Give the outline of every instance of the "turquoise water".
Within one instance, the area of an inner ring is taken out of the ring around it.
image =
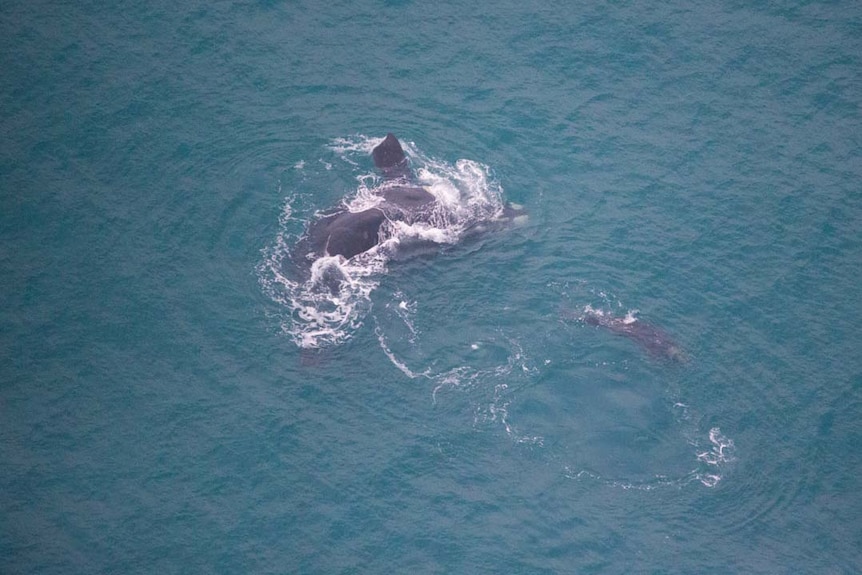
[[[862,570],[862,360],[859,355],[862,245],[862,9],[858,3],[541,3],[292,2],[121,4],[10,2],[0,10],[0,321],[0,571],[7,573],[854,573]],[[390,130],[410,145],[411,161],[450,183],[461,159],[478,166],[486,187],[527,208],[530,220],[378,268],[343,338],[312,353],[296,344],[301,325],[272,266],[316,212],[353,196],[374,170],[362,148]],[[639,318],[669,333],[690,359],[675,364],[651,358],[637,343],[570,318],[586,309]]]

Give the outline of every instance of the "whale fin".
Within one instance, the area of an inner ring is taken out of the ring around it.
[[[372,150],[372,154],[375,166],[381,170],[387,178],[391,178],[404,176],[408,173],[406,156],[399,141],[392,133],[388,133],[384,140]]]

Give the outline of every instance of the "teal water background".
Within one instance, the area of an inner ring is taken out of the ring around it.
[[[853,573],[862,571],[862,357],[862,272],[862,5],[852,2],[493,3],[343,2],[71,3],[9,0],[0,9],[0,569],[5,573]],[[447,163],[466,157],[487,165],[508,199],[526,205],[530,223],[392,266],[371,297],[371,309],[350,339],[309,366],[284,329],[286,310],[269,292],[260,267],[282,233],[300,233],[304,221],[283,214],[312,214],[351,193],[371,164],[355,166],[333,150],[333,141],[352,136],[382,137],[388,130]],[[622,315],[633,310],[673,336],[691,357],[681,366],[652,360],[632,342],[563,317],[588,305]]]

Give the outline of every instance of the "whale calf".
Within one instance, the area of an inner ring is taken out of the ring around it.
[[[636,342],[653,358],[683,363],[688,361],[688,356],[667,333],[649,323],[640,320],[629,314],[624,317],[620,317],[598,312],[588,308],[584,313],[576,318],[588,325],[601,327],[616,335],[624,336]]]

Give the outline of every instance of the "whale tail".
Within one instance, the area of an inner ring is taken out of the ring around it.
[[[398,140],[392,133],[388,133],[384,140],[372,150],[373,161],[376,167],[382,171],[385,177],[392,178],[407,176],[409,172],[406,157],[402,147]]]

